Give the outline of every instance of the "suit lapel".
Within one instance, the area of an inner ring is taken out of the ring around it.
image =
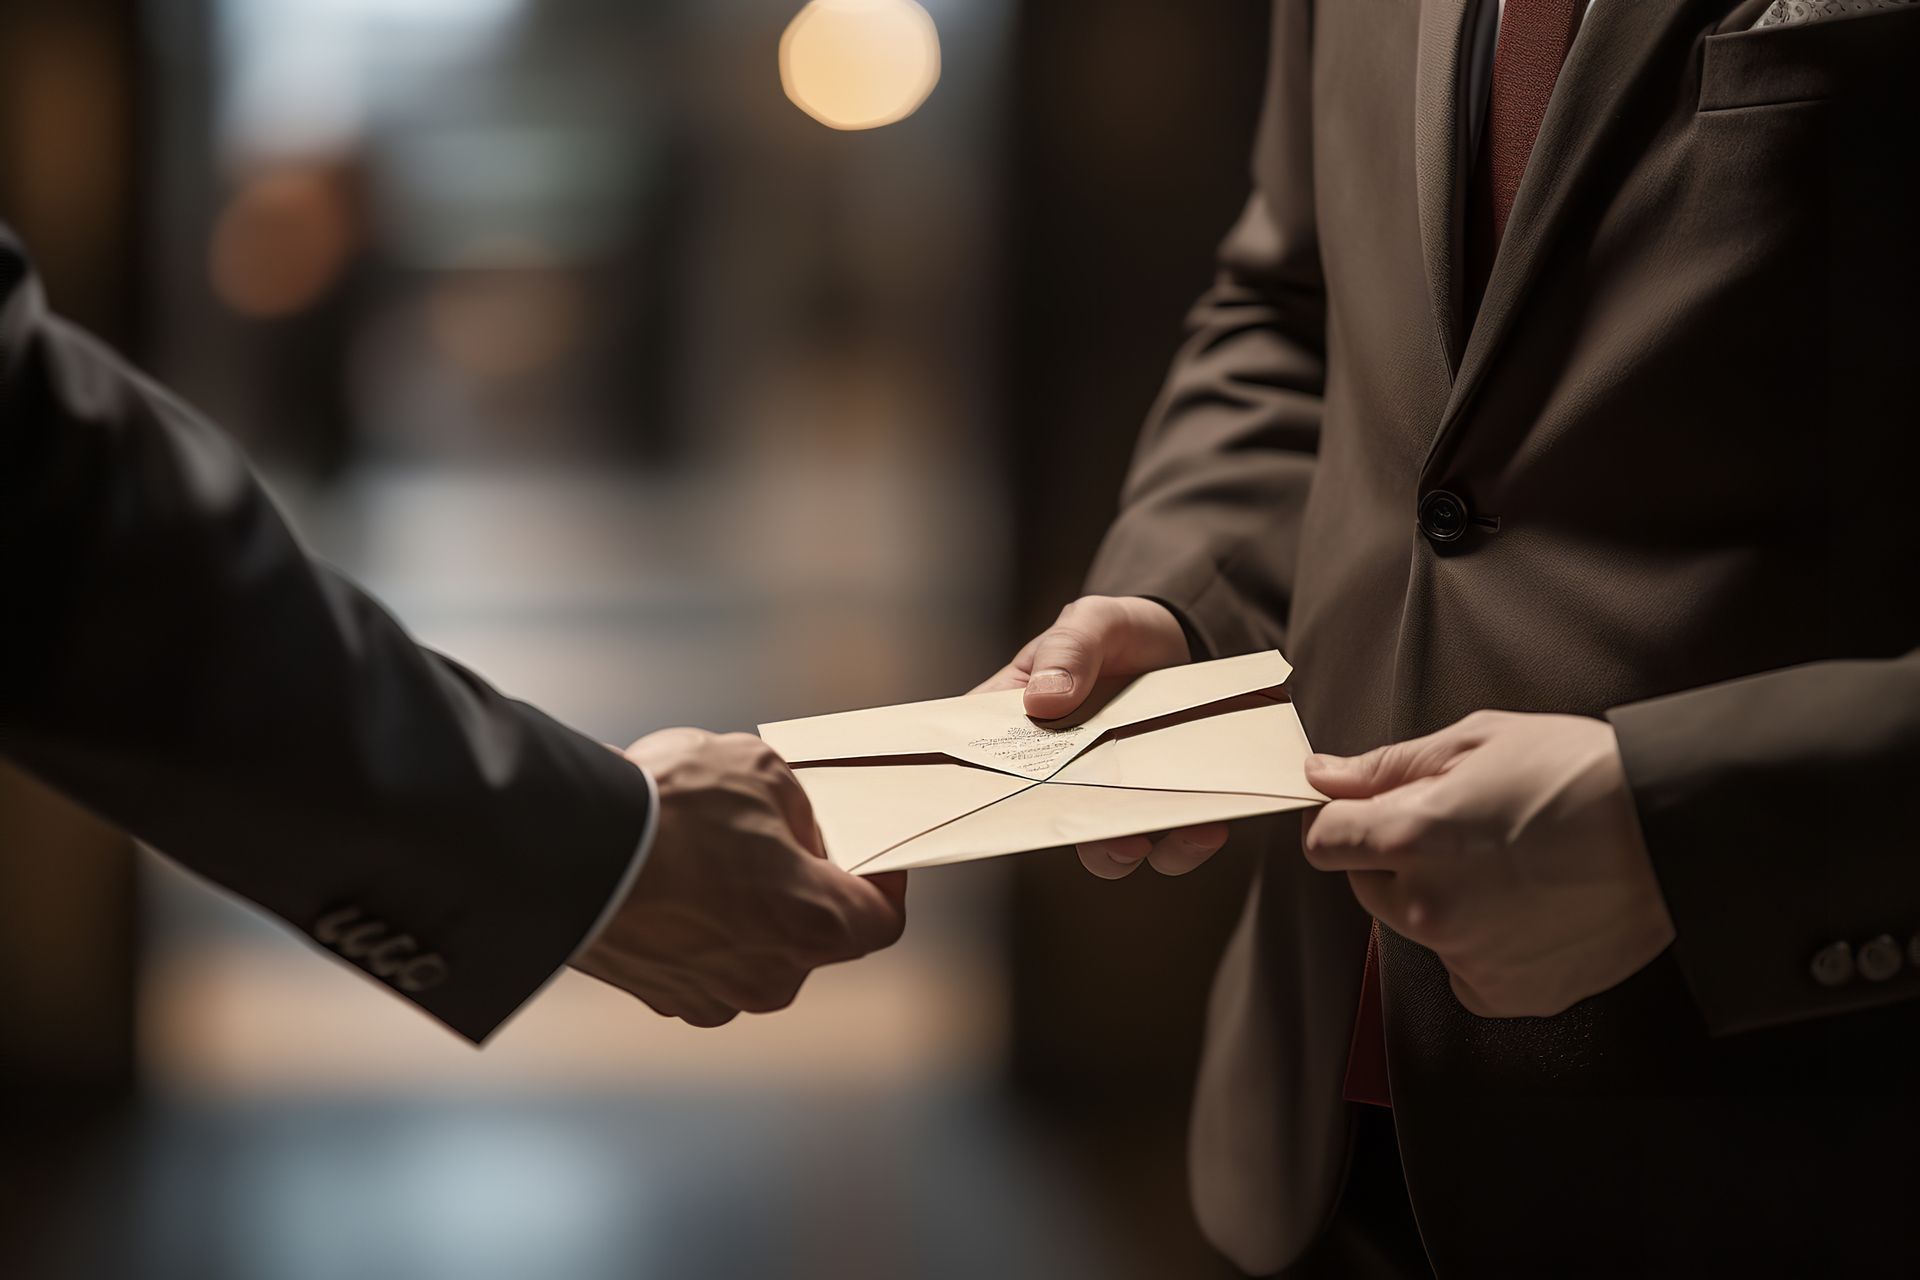
[[[1504,342],[1570,204],[1639,80],[1683,16],[1709,5],[1701,0],[1597,0],[1587,15],[1552,96],[1520,186],[1482,303],[1462,355],[1449,402],[1428,459],[1450,432]]]
[[[1450,374],[1459,366],[1465,339],[1462,329],[1463,232],[1468,148],[1466,120],[1468,18],[1476,3],[1494,4],[1497,0],[1422,0],[1415,79],[1415,171],[1420,236],[1433,314]]]

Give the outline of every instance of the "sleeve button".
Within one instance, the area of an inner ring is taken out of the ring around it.
[[[1814,952],[1811,963],[1811,974],[1816,983],[1826,988],[1837,988],[1851,981],[1855,971],[1855,963],[1851,947],[1845,941],[1836,941]]]
[[[1870,982],[1884,982],[1895,976],[1902,967],[1901,951],[1896,941],[1889,935],[1882,934],[1863,944],[1858,953],[1858,968],[1861,975]]]

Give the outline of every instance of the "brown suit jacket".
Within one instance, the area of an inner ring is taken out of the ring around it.
[[[1295,696],[1316,746],[1345,753],[1437,729],[1480,707],[1606,715],[1613,721],[1678,937],[1671,951],[1627,983],[1551,1019],[1478,1020],[1457,1005],[1434,955],[1400,937],[1383,937],[1384,998],[1395,1117],[1411,1195],[1431,1259],[1442,1274],[1648,1273],[1736,1262],[1763,1271],[1916,1257],[1916,1043],[1920,1043],[1920,652],[1920,389],[1920,5],[1802,27],[1747,31],[1766,0],[1598,0],[1563,70],[1477,320],[1462,309],[1465,164],[1461,43],[1473,0],[1278,0],[1253,193],[1152,419],[1090,587],[1166,600],[1211,655],[1283,645],[1296,664]],[[1339,1196],[1351,1118],[1340,1090],[1367,928],[1342,879],[1313,873],[1286,831],[1271,850],[1217,983],[1194,1130],[1194,1191],[1204,1228],[1249,1271],[1284,1267],[1322,1232]],[[1815,951],[1886,935],[1904,958],[1893,977],[1822,986],[1809,971]],[[1457,495],[1472,517],[1459,541],[1430,537],[1418,512],[1435,490]]]

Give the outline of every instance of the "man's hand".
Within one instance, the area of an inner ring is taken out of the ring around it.
[[[904,928],[905,872],[864,878],[842,872],[825,859],[808,800],[789,768],[759,738],[742,734],[718,736],[694,729],[674,729],[641,738],[624,755],[652,775],[660,796],[654,843],[638,878],[612,920],[575,963],[582,971],[628,991],[659,1012],[702,1027],[723,1025],[741,1012],[767,1012],[788,1006],[813,968],[862,956],[895,942]]]
[[[1349,758],[1316,755],[1308,760],[1307,778],[1333,801],[1314,816],[1304,836],[1305,856],[1318,869],[1345,871],[1361,904],[1398,933],[1435,951],[1448,968],[1454,993],[1468,1010],[1483,1017],[1548,1016],[1618,984],[1652,961],[1674,938],[1674,930],[1643,842],[1612,727],[1606,721],[1575,716],[1479,712],[1438,733]]]
[[[1022,648],[1013,661],[973,692],[1024,688],[1026,714],[1037,720],[1057,719],[1076,710],[1101,676],[1133,676],[1192,660],[1181,624],[1166,607],[1145,598],[1088,596],[1066,606],[1053,626]],[[1157,837],[1138,836],[1088,843],[1077,848],[1083,865],[1096,876],[1114,880],[1130,874],[1145,861],[1164,874],[1179,875],[1198,867],[1226,842],[1227,825],[1215,823],[1168,832]]]

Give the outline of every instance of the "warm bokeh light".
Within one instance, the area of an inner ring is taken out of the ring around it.
[[[780,45],[781,80],[788,97],[809,115],[832,128],[847,130],[868,129],[894,123],[912,114],[927,98],[940,78],[940,51],[937,31],[930,15],[913,0],[811,0],[787,28]]]
[[[353,216],[341,187],[324,169],[292,169],[263,176],[244,185],[222,212],[213,231],[209,254],[209,271],[215,295],[235,312],[255,319],[291,316],[313,305],[335,283],[353,248]]]

